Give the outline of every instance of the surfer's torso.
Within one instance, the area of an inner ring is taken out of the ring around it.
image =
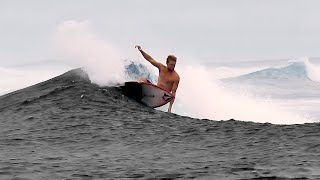
[[[159,76],[157,85],[162,88],[163,88],[168,91],[171,92],[173,87],[174,82],[178,80],[179,78],[179,76],[175,70],[171,71],[165,66],[163,64],[160,69],[159,67]]]

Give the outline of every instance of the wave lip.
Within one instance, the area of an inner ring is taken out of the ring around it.
[[[127,60],[126,63],[125,69],[126,79],[131,80],[136,80],[142,77],[146,78],[147,79],[153,83],[155,83],[157,78],[157,76],[153,73],[151,73],[147,66],[144,65],[140,63],[132,61]]]

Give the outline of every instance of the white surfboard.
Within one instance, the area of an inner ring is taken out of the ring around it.
[[[166,90],[156,85],[150,83],[142,82],[126,82],[124,86],[122,88],[124,95],[128,96],[150,107],[154,108],[162,106],[166,104],[171,101],[174,97],[173,94]]]

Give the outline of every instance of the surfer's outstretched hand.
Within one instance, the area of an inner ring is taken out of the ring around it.
[[[137,45],[134,47],[137,48],[140,52],[142,50],[141,46]]]

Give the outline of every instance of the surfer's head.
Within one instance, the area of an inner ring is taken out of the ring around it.
[[[178,58],[173,55],[169,55],[167,58],[166,62],[167,66],[167,68],[171,71],[173,71],[175,67],[177,59]]]

